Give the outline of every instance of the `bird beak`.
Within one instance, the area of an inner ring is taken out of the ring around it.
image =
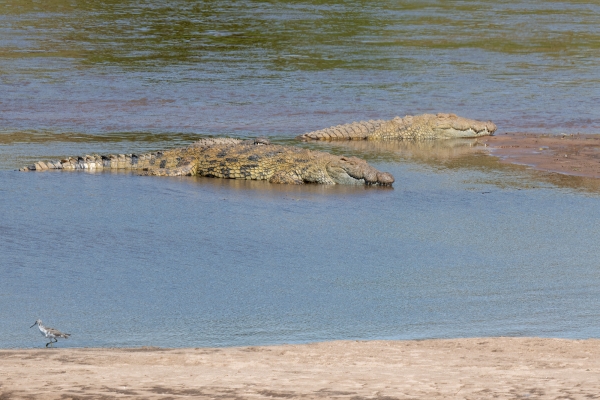
[[[37,321],[30,327],[31,328],[37,324]]]

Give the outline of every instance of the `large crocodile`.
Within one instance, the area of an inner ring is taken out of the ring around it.
[[[396,117],[391,120],[375,120],[355,122],[306,133],[296,138],[305,141],[312,140],[375,140],[398,139],[437,139],[460,138],[474,138],[493,134],[497,128],[491,121],[485,122],[465,118],[452,114],[440,113],[436,114],[425,114],[414,116]]]
[[[51,169],[75,170],[82,169],[93,170],[114,169],[139,171],[141,175],[172,176],[202,176],[238,179],[267,180],[272,183],[303,184],[302,183],[372,185],[391,186],[395,178],[389,173],[379,171],[363,160],[356,157],[337,156],[325,152],[309,150],[291,146],[273,145],[263,138],[246,141],[229,138],[216,138],[214,139],[203,139],[187,147],[139,155],[131,154],[110,155],[106,156],[95,155],[79,157],[72,157],[58,161],[38,162],[33,165],[24,167],[20,171],[37,171]]]

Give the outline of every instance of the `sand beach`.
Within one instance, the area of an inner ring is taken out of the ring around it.
[[[201,348],[167,349],[147,347],[128,349],[91,348],[73,349],[68,348],[8,350],[0,350],[0,399],[63,399],[136,398],[159,399],[201,398],[224,399],[463,399],[590,399],[600,397],[600,339],[574,340],[535,338],[500,338],[399,341],[339,341],[308,344],[229,348]]]

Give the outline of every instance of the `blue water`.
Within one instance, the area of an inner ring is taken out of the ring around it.
[[[74,335],[60,346],[223,346],[318,341],[335,339],[416,338],[512,335],[567,337],[598,337],[600,269],[597,258],[600,213],[597,196],[554,187],[519,189],[520,175],[497,178],[494,173],[468,170],[437,172],[425,166],[380,164],[400,178],[395,189],[278,186],[266,183],[210,179],[137,177],[128,174],[36,173],[2,172],[1,210],[7,210],[0,225],[3,276],[0,285],[2,347],[27,347],[43,345],[43,338],[28,328],[37,318]],[[492,179],[502,185],[482,182]]]
[[[600,264],[598,260],[600,185],[594,180],[535,173],[522,167],[506,166],[478,152],[402,147],[363,148],[324,144],[307,145],[324,150],[359,156],[397,177],[394,188],[295,186],[213,179],[140,177],[124,173],[20,173],[13,170],[32,161],[80,154],[139,152],[182,145],[207,135],[246,137],[269,135],[274,142],[291,143],[295,134],[355,120],[442,111],[496,122],[500,132],[599,133],[600,6],[593,2],[440,2],[432,1],[361,3],[224,1],[220,2],[87,2],[81,5],[59,0],[44,4],[20,0],[8,0],[0,10],[0,348],[44,347],[45,340],[31,325],[36,319],[73,335],[60,347],[137,346],[188,347],[250,345],[348,339],[405,339],[492,336],[600,337]]]

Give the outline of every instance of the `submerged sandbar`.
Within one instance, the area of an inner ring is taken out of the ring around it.
[[[500,157],[504,162],[527,165],[538,170],[553,172],[564,174],[595,178],[600,178],[600,134],[573,134],[553,135],[518,133],[506,133],[479,139],[479,142],[487,145],[491,154]]]

